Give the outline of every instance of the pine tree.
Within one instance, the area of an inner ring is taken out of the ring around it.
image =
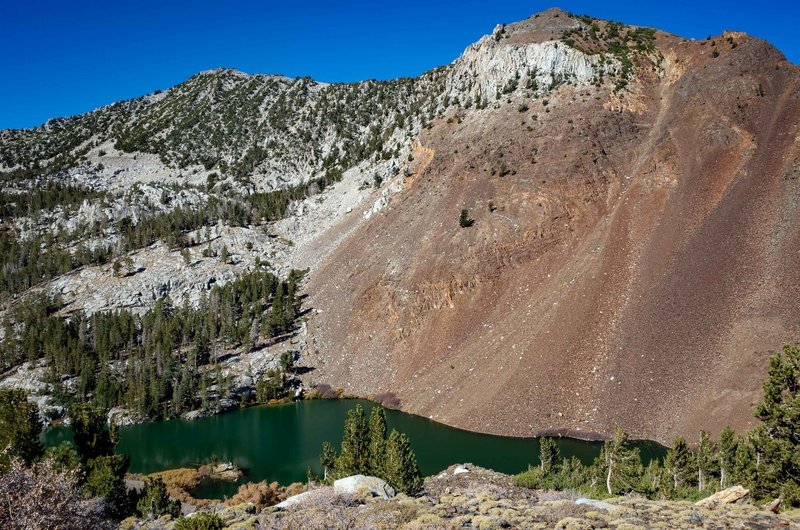
[[[125,516],[128,509],[129,498],[124,478],[129,466],[129,458],[125,455],[107,455],[94,458],[85,465],[86,479],[85,490],[91,496],[100,496],[105,498],[110,512],[113,516],[120,517]]]
[[[732,477],[732,472],[735,461],[738,444],[738,440],[734,431],[730,426],[726,426],[720,435],[717,447],[717,459],[720,476],[720,488],[723,489],[727,488]]]
[[[557,468],[560,458],[560,451],[558,446],[554,439],[548,437],[544,437],[539,439],[540,447],[540,468],[543,474],[545,475],[549,474]]]
[[[376,476],[382,476],[386,454],[387,426],[385,412],[381,406],[375,406],[371,412],[369,422],[369,473]]]
[[[646,467],[642,476],[641,482],[639,489],[644,495],[651,499],[664,498],[663,489],[664,482],[669,479],[666,475],[664,467],[659,459],[652,459]]]
[[[265,319],[265,334],[271,337],[275,337],[285,332],[287,327],[286,316],[287,315],[285,303],[286,293],[286,286],[285,282],[280,282],[276,291],[272,299],[272,304],[268,319]]]
[[[323,468],[323,479],[326,480],[330,477],[336,476],[335,475],[338,456],[334,447],[329,442],[325,441],[322,447],[322,453],[320,456],[320,463]]]
[[[29,402],[23,390],[0,389],[0,472],[6,468],[13,457],[19,458],[29,465],[43,454],[43,448],[39,438],[42,428],[36,404]]]
[[[745,437],[739,438],[736,447],[736,451],[730,479],[731,484],[738,484],[745,485],[749,488],[752,488],[756,480],[759,457],[757,455],[750,434]]]
[[[686,440],[682,437],[678,437],[675,441],[672,448],[668,451],[665,460],[665,466],[673,481],[673,488],[676,493],[683,487],[688,486],[694,476],[694,468],[691,455]]]
[[[147,480],[143,497],[137,503],[136,508],[143,517],[151,519],[155,519],[164,515],[169,515],[176,518],[180,512],[180,503],[170,500],[165,483],[159,478]]]
[[[340,455],[337,461],[337,471],[346,476],[350,475],[368,473],[369,469],[368,459],[369,455],[369,431],[363,407],[359,404],[354,409],[349,411],[344,426],[344,434],[341,446]]]
[[[612,439],[604,443],[601,453],[596,462],[596,467],[603,472],[607,491],[609,495],[629,492],[634,488],[636,481],[642,474],[642,466],[639,449],[630,447],[627,434],[618,426]]]
[[[400,434],[396,430],[392,430],[386,445],[386,456],[384,466],[384,479],[399,492],[409,495],[416,495],[421,492],[423,484],[422,477],[418,467],[416,457],[411,447],[408,437],[404,434]]]
[[[709,487],[709,482],[713,476],[715,469],[714,446],[710,439],[709,433],[705,431],[701,431],[700,442],[695,453],[695,466],[697,470],[698,487],[698,491],[703,491]]]
[[[117,442],[117,432],[113,425],[110,429],[107,424],[105,411],[86,404],[79,404],[70,409],[70,417],[72,421],[72,428],[76,449],[84,465],[91,460],[99,457],[112,455]]]
[[[471,227],[474,223],[474,219],[470,218],[469,215],[468,209],[462,209],[459,218],[459,223],[460,227],[464,228]]]
[[[800,486],[800,345],[788,346],[771,358],[767,378],[763,385],[763,397],[756,407],[755,415],[763,423],[753,431],[753,441],[758,461],[756,488],[755,496],[764,498],[778,496],[785,492],[793,497],[790,504],[795,502],[800,506],[800,498],[796,498],[794,493]]]

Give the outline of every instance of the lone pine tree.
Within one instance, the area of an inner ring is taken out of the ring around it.
[[[361,405],[357,405],[354,409],[349,411],[344,426],[344,433],[339,456],[337,460],[337,470],[342,476],[369,473],[369,430],[364,410]]]
[[[697,470],[697,479],[698,491],[702,492],[708,488],[715,472],[717,468],[714,445],[710,438],[709,432],[701,431],[700,442],[695,452],[695,467]]]
[[[383,474],[386,456],[387,434],[387,429],[385,412],[382,407],[374,407],[371,412],[369,422],[369,435],[368,462],[370,473],[379,476]]]
[[[688,486],[693,479],[694,475],[692,456],[687,443],[683,437],[678,437],[668,452],[665,458],[665,467],[673,482],[673,487],[676,492],[684,487]]]
[[[596,463],[596,467],[603,472],[607,491],[611,495],[629,492],[634,488],[634,483],[642,474],[642,465],[638,448],[632,448],[629,443],[627,434],[621,428],[617,426],[613,438],[605,442]]]
[[[459,225],[463,228],[471,227],[474,223],[474,219],[470,218],[468,209],[462,209],[460,213],[459,220]]]
[[[398,491],[410,495],[416,495],[421,492],[423,484],[422,476],[418,468],[416,457],[411,448],[410,442],[407,436],[393,429],[386,444],[386,456],[384,466],[384,479]]]
[[[558,465],[560,457],[560,452],[557,443],[552,438],[546,437],[540,438],[540,468],[545,475],[550,473],[556,469]]]

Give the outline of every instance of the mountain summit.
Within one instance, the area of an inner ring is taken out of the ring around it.
[[[748,426],[770,353],[800,338],[800,224],[800,71],[766,42],[734,31],[700,41],[551,9],[516,23],[498,26],[450,64],[416,77],[341,85],[216,69],[204,72],[171,89],[30,129],[0,131],[3,192],[18,193],[55,183],[82,189],[86,199],[4,216],[5,240],[39,238],[74,254],[77,248],[108,248],[116,260],[130,259],[130,274],[112,275],[111,264],[88,260],[76,270],[39,271],[12,285],[17,296],[38,290],[60,298],[62,315],[128,309],[143,313],[165,298],[176,306],[201,304],[202,293],[265,265],[277,272],[309,268],[304,289],[308,311],[290,342],[308,372],[301,377],[306,387],[328,385],[469,430],[519,436],[555,432],[594,437],[612,432],[617,423],[635,436],[665,441],[698,430]],[[220,214],[206,223],[175,225],[176,239],[194,241],[187,258],[165,239],[123,245],[124,227],[182,210],[202,211],[212,205]],[[11,274],[30,265],[25,260],[5,257],[3,282],[11,292]],[[261,351],[230,343],[228,353],[252,365]],[[282,189],[281,209],[259,216],[252,212]],[[25,380],[16,361],[6,361],[13,385]],[[227,250],[223,264],[205,246]],[[8,315],[16,300],[6,296]]]

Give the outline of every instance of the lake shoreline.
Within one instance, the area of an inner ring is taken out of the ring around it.
[[[193,420],[175,419],[120,427],[120,442],[116,450],[131,458],[130,474],[148,475],[172,469],[193,468],[207,462],[229,462],[247,472],[238,483],[226,484],[207,482],[193,494],[201,498],[218,498],[234,495],[240,483],[266,481],[286,485],[305,481],[308,468],[316,475],[322,475],[319,459],[323,441],[337,445],[341,440],[344,420],[351,409],[359,404],[368,410],[379,405],[373,401],[360,399],[310,399],[278,404],[253,406]],[[396,409],[387,408],[387,421],[389,426],[407,434],[418,457],[421,472],[427,477],[456,462],[468,462],[503,473],[516,474],[538,464],[539,438],[499,436],[464,430]],[[554,436],[564,455],[574,456],[588,465],[600,453],[602,442],[562,436]],[[645,464],[650,459],[663,457],[666,448],[653,442],[638,441]],[[70,438],[71,433],[63,427],[49,429],[42,434],[46,445],[52,446]]]

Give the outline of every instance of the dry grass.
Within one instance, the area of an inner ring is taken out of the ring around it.
[[[306,487],[302,484],[298,483],[294,483],[288,486],[284,487],[275,482],[269,483],[262,481],[257,483],[249,483],[241,485],[235,495],[229,499],[224,500],[227,506],[234,506],[245,503],[252,503],[259,510],[269,506],[272,506],[283,500],[294,495],[306,491]]]
[[[202,479],[202,475],[197,469],[185,468],[179,468],[150,474],[146,477],[162,479],[166,485],[168,494],[173,498],[177,500],[199,506],[208,506],[214,503],[214,501],[203,499],[196,499],[188,492],[197,487]]]

